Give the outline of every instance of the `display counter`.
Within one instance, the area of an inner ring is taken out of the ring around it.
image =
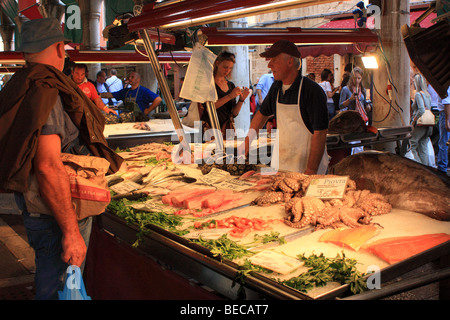
[[[152,119],[146,123],[148,126],[149,130],[139,129],[133,128],[137,123],[127,123],[109,124],[105,125],[104,134],[110,148],[115,149],[117,148],[124,149],[138,145],[154,142],[161,143],[168,142],[179,143],[179,140],[171,119]],[[183,126],[184,132],[187,137],[190,141],[194,141],[194,134],[198,132],[198,130],[185,126]]]
[[[286,224],[286,204],[282,201],[260,205],[255,201],[273,187],[273,180],[262,177],[252,181],[251,175],[237,176],[228,176],[225,180],[232,190],[235,199],[218,209],[208,212],[203,207],[195,209],[175,208],[163,201],[163,197],[180,188],[183,194],[198,188],[210,188],[215,183],[206,184],[201,171],[197,165],[174,165],[169,164],[169,172],[180,172],[196,181],[183,182],[175,181],[135,191],[139,193],[144,190],[149,195],[133,205],[134,215],[119,215],[110,208],[103,214],[95,218],[94,228],[86,263],[86,286],[93,299],[273,299],[281,300],[308,299],[364,298],[371,290],[357,294],[352,292],[351,284],[328,281],[322,286],[300,290],[286,284],[289,279],[298,277],[307,272],[308,268],[300,262],[299,256],[322,255],[329,258],[341,256],[356,262],[356,271],[363,275],[362,281],[367,281],[371,271],[376,271],[382,288],[390,281],[431,262],[439,261],[440,265],[435,278],[420,278],[422,282],[442,281],[443,293],[448,291],[450,241],[440,243],[403,260],[390,263],[369,251],[321,240],[334,228],[315,228],[309,225],[301,228],[294,228]],[[388,213],[372,217],[371,225],[378,230],[363,243],[368,244],[383,239],[434,234],[450,234],[450,222],[436,220],[419,213],[393,208]],[[225,258],[203,243],[207,239],[220,239],[223,235],[249,251],[247,255],[231,258]],[[292,266],[292,261],[300,265],[285,271],[271,272],[267,269],[249,269],[248,261],[259,253],[268,253],[276,263]],[[158,212],[147,205],[147,201],[165,208],[167,216],[178,216],[180,222],[175,229],[165,228],[151,222],[145,223],[145,215]],[[265,228],[259,229],[255,227],[245,234],[233,234],[232,229],[219,225],[230,218],[256,222],[263,221]],[[268,244],[255,243],[255,239],[274,232],[278,234],[277,239],[287,239],[286,243],[273,241]],[[205,199],[211,200],[216,193],[211,193]],[[131,160],[135,170],[137,165],[136,160]],[[400,285],[394,293],[403,291]],[[225,190],[223,186],[213,192]]]

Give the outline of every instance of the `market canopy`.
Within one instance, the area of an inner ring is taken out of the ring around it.
[[[375,48],[375,46],[363,46],[356,44],[351,44],[339,45],[333,44],[335,45],[318,45],[302,46],[298,48],[303,57],[311,56],[312,57],[317,57],[321,55],[329,56],[335,54],[341,55],[350,54],[356,55],[365,53],[366,52],[372,52]],[[355,20],[352,16],[351,18],[337,19],[324,24],[318,27],[318,29],[352,29],[357,28]],[[423,28],[427,28],[434,25],[433,19],[436,19],[436,13],[431,13],[419,24]],[[410,11],[410,20],[411,26],[426,10]],[[373,30],[374,28],[374,16],[367,17],[366,28]]]

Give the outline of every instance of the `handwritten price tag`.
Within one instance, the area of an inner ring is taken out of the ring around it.
[[[348,180],[348,176],[344,176],[340,177],[335,177],[315,179],[312,180],[307,190],[305,195],[322,199],[339,199],[343,198],[347,184]]]

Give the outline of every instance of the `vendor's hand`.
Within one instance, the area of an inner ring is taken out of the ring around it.
[[[351,101],[355,101],[357,96],[356,94],[352,94],[350,98],[348,99]]]
[[[111,109],[107,107],[104,109],[107,114],[109,113],[117,115],[119,114],[114,110]]]
[[[233,99],[240,95],[241,93],[241,89],[240,87],[236,87],[229,93],[231,94],[229,94],[232,99]]]
[[[243,88],[240,95],[240,100],[244,100],[251,94],[251,90],[249,88],[245,87],[243,87]]]

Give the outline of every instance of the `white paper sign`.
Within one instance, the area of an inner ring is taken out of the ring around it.
[[[303,262],[295,258],[284,255],[270,250],[266,250],[259,253],[249,258],[252,264],[261,266],[262,267],[284,275],[290,273],[304,264]]]
[[[118,194],[124,194],[144,188],[143,187],[143,186],[139,184],[132,181],[124,181],[110,187],[111,190]]]
[[[339,199],[343,198],[347,184],[348,180],[348,176],[343,176],[339,177],[334,177],[315,179],[312,180],[306,192],[305,196],[309,196],[318,198],[323,199]]]
[[[248,189],[255,186],[257,184],[246,181],[237,179],[238,178],[232,178],[234,179],[230,179],[214,184],[218,189],[224,189],[236,191],[238,192],[244,190]]]
[[[207,174],[200,177],[201,181],[207,184],[216,184],[230,177],[230,173],[226,171],[215,168],[212,168],[210,172]]]
[[[200,44],[196,43],[193,50],[183,84],[179,96],[185,99],[202,103],[207,101],[216,102],[218,98],[215,86],[213,71],[213,67],[216,56],[215,54]]]

